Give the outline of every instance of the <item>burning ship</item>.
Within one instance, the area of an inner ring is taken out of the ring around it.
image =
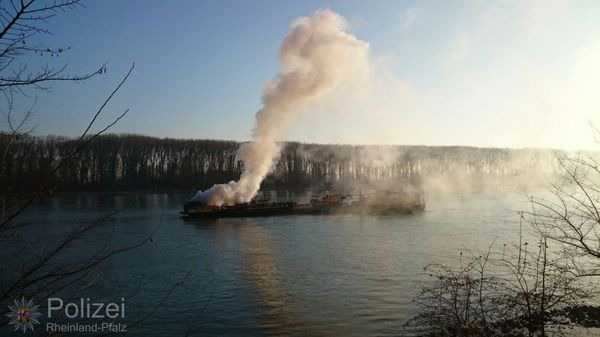
[[[213,206],[201,201],[190,200],[185,204],[182,214],[183,218],[214,218],[237,217],[257,217],[287,215],[309,215],[332,214],[371,214],[380,215],[403,214],[415,214],[425,210],[425,200],[422,192],[407,193],[386,191],[367,194],[361,193],[357,195],[332,193],[327,192],[320,196],[312,198],[309,202],[274,202],[267,200],[254,200],[250,202],[231,205]]]
[[[369,56],[369,44],[359,39],[349,31],[345,19],[331,10],[318,10],[312,16],[296,19],[284,39],[279,50],[280,68],[277,75],[266,85],[262,97],[262,105],[255,115],[255,126],[252,131],[252,140],[239,148],[238,153],[243,169],[238,180],[223,184],[217,184],[205,191],[198,191],[195,197],[184,205],[183,216],[187,218],[198,217],[237,217],[306,214],[366,213],[379,214],[408,214],[421,211],[426,207],[421,193],[380,193],[352,195],[329,193],[306,202],[282,202],[260,201],[255,198],[263,181],[277,163],[281,149],[276,140],[284,138],[286,131],[298,118],[309,104],[319,100],[337,89],[348,90],[352,87],[362,87],[372,68]]]

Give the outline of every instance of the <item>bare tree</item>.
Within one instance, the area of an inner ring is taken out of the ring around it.
[[[600,276],[600,164],[596,154],[579,153],[569,156],[565,155],[558,158],[561,175],[560,179],[551,187],[551,198],[531,198],[532,209],[528,213],[530,220],[538,230],[550,240],[561,244],[561,247],[570,258],[571,262],[570,272],[580,276]]]
[[[46,245],[33,247],[27,236],[28,231],[46,232],[45,223],[19,223],[20,215],[36,201],[53,196],[58,187],[54,181],[47,181],[42,178],[57,171],[63,166],[77,158],[80,152],[127,115],[128,109],[118,115],[110,122],[101,126],[97,125],[98,118],[131,75],[134,69],[134,64],[90,117],[90,121],[67,154],[57,158],[49,154],[49,164],[31,177],[37,181],[36,189],[30,193],[19,193],[10,183],[2,186],[0,193],[3,205],[0,214],[0,240],[4,256],[12,256],[0,265],[0,328],[9,323],[4,315],[8,303],[21,295],[31,299],[42,299],[76,286],[83,286],[96,278],[97,266],[109,259],[142,246],[153,239],[150,235],[123,246],[115,246],[112,239],[115,224],[110,213],[96,219],[75,224],[57,237],[45,240]],[[11,146],[21,138],[29,136],[32,113],[36,103],[35,92],[41,90],[48,90],[53,81],[84,81],[107,71],[104,65],[91,72],[78,75],[68,74],[66,65],[55,68],[48,66],[32,69],[29,65],[30,55],[58,56],[70,48],[44,46],[40,42],[49,32],[46,27],[50,18],[82,5],[79,0],[52,1],[38,0],[2,0],[0,4],[0,92],[4,100],[3,113],[6,119],[6,130],[0,134],[7,139],[0,150],[0,177],[7,174],[7,166],[15,159],[10,156]],[[97,240],[96,249],[81,251],[82,240]],[[15,103],[19,99],[24,100],[28,108],[20,113]],[[97,236],[99,228],[107,235]]]
[[[583,311],[581,304],[593,295],[593,291],[584,280],[568,272],[569,265],[562,254],[554,254],[549,251],[546,238],[540,237],[536,245],[532,245],[521,239],[519,243],[512,247],[505,246],[500,251],[491,249],[482,254],[460,254],[460,263],[458,267],[451,267],[444,265],[431,265],[424,268],[430,280],[421,290],[415,300],[420,312],[407,322],[406,334],[416,336],[437,336],[476,337],[511,336],[520,337],[545,336],[550,329],[554,335],[577,324],[583,325],[581,317],[573,314]],[[573,317],[570,321],[565,317]]]
[[[31,54],[54,56],[61,54],[71,48],[47,46],[39,43],[37,39],[39,35],[46,35],[50,33],[47,28],[47,21],[59,14],[81,5],[81,0],[59,0],[55,1],[35,0],[3,0],[0,6],[0,23],[2,27],[0,34],[0,90],[4,92],[16,90],[22,93],[31,89],[48,89],[49,82],[58,81],[83,81],[105,71],[104,65],[89,73],[77,75],[70,75],[66,73],[67,67],[63,66],[55,68],[48,66],[37,69],[30,69],[26,63],[19,61]]]
[[[600,161],[597,153],[578,153],[574,154],[556,153],[559,177],[551,186],[549,196],[531,198],[531,209],[521,214],[521,221],[526,221],[537,231],[537,245],[533,247],[520,236],[519,244],[511,248],[504,247],[500,254],[489,251],[485,254],[471,256],[457,268],[435,265],[427,267],[428,274],[432,279],[417,298],[417,303],[421,310],[408,324],[411,333],[418,336],[545,336],[549,328],[555,333],[576,325],[598,327],[600,323],[598,316],[599,308],[590,301],[597,293],[594,277],[600,276]]]
[[[47,27],[50,20],[60,14],[82,5],[81,0],[58,0],[54,1],[40,0],[1,0],[0,6],[0,94],[4,100],[3,106],[0,110],[4,116],[6,125],[5,130],[0,130],[8,140],[0,153],[0,177],[7,174],[8,155],[12,145],[19,139],[27,136],[32,130],[31,122],[34,108],[37,102],[36,91],[48,91],[52,82],[61,81],[67,81],[74,82],[87,80],[99,74],[106,72],[106,66],[102,65],[92,71],[82,74],[68,74],[66,65],[56,66],[31,66],[33,56],[50,58],[61,55],[71,47],[45,45],[46,38],[50,33]],[[6,196],[13,192],[14,186],[6,181],[2,187],[3,201],[2,214],[6,214]],[[21,106],[27,107],[22,110]]]

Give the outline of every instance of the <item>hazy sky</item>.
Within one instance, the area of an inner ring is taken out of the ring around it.
[[[51,59],[52,64],[68,64],[73,73],[88,70],[108,61],[108,73],[85,83],[56,85],[51,93],[40,93],[35,116],[36,134],[76,135],[84,127],[91,114],[133,61],[137,70],[107,112],[104,122],[128,107],[132,112],[112,131],[165,137],[188,138],[249,139],[263,87],[277,73],[279,45],[295,18],[310,15],[319,8],[330,9],[345,17],[356,36],[369,43],[374,72],[365,94],[341,92],[309,110],[288,135],[287,139],[313,142],[496,146],[501,147],[548,147],[597,149],[589,123],[600,123],[600,1],[323,1],[104,1],[86,1],[86,7],[59,16],[51,22],[51,40],[73,48],[67,55]]]

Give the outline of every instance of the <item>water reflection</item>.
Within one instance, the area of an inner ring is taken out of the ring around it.
[[[332,331],[321,331],[313,324],[309,324],[301,314],[298,300],[291,297],[286,288],[282,273],[278,268],[278,262],[276,257],[281,255],[279,247],[269,236],[268,232],[254,221],[244,221],[243,226],[238,226],[240,241],[240,250],[243,275],[253,286],[260,309],[260,326],[267,331],[269,335],[280,336],[305,335],[310,327],[310,336],[325,336],[338,335]]]
[[[175,294],[170,305],[138,331],[132,332],[131,336],[166,336],[193,321],[194,336],[368,336],[395,336],[400,334],[400,327],[410,314],[410,300],[422,280],[419,275],[426,264],[454,259],[460,247],[485,248],[500,234],[505,241],[518,223],[511,222],[512,209],[518,209],[520,199],[477,196],[463,201],[454,199],[432,202],[422,216],[286,216],[269,218],[204,220],[185,222],[178,217],[187,194],[75,194],[35,205],[23,218],[28,221],[44,225],[44,231],[33,232],[46,241],[50,234],[63,232],[82,222],[114,210],[120,211],[112,218],[116,227],[115,245],[124,246],[153,233],[154,243],[112,261],[103,268],[102,286],[85,294],[92,297],[104,290],[120,289],[142,275],[147,285],[131,305],[132,312],[155,304],[157,292],[171,284],[177,271],[196,268],[195,282]],[[300,194],[289,193],[271,198],[302,198]]]

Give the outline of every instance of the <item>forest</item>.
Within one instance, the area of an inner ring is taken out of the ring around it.
[[[61,191],[193,190],[202,189],[238,178],[244,166],[238,155],[238,149],[242,143],[222,140],[195,140],[160,138],[137,135],[103,135],[90,142],[76,156],[57,165],[64,158],[68,158],[80,142],[76,139],[54,136],[38,137],[23,135],[0,134],[0,182],[4,193],[15,193],[35,190],[41,183],[56,187]],[[324,184],[346,182],[352,183],[386,181],[400,179],[416,180],[437,177],[444,177],[458,181],[466,177],[471,181],[494,181],[505,178],[513,182],[521,178],[526,181],[544,171],[552,172],[558,151],[537,149],[511,149],[444,146],[344,145],[310,144],[290,142],[280,144],[282,151],[276,165],[263,184],[264,187],[293,189]]]

